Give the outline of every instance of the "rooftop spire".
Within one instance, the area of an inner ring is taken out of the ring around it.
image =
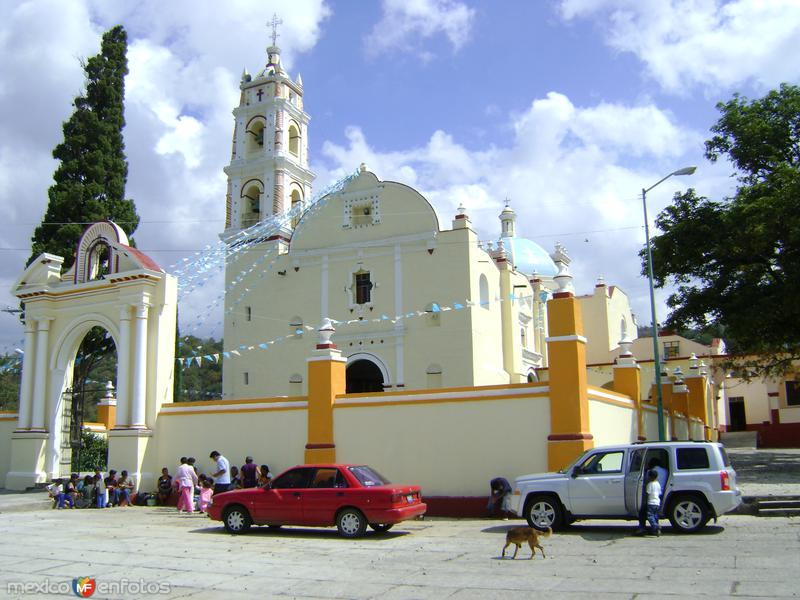
[[[277,15],[278,14],[274,13],[272,19],[268,24],[272,26],[272,47],[277,47],[277,39],[279,35],[277,31],[278,25],[284,24],[283,23],[282,19],[278,19]]]

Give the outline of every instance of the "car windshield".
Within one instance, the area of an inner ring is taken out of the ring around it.
[[[368,487],[391,484],[391,482],[369,466],[357,466],[353,467],[349,467],[349,470],[363,486]]]
[[[589,450],[579,456],[572,462],[565,467],[556,472],[560,473],[566,473],[570,471],[573,467],[584,459],[592,450]]]

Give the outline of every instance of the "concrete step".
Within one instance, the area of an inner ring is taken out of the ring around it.
[[[759,498],[756,503],[756,516],[800,516],[800,496],[785,496],[783,497],[777,497]]]

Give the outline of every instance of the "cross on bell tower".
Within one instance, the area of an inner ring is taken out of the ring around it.
[[[277,39],[279,36],[277,29],[278,25],[284,24],[282,20],[277,18],[277,14],[274,13],[271,21],[266,23],[272,27],[272,46],[277,46]]]
[[[295,205],[304,202],[311,195],[311,185],[315,177],[308,167],[308,125],[310,117],[303,109],[303,86],[301,78],[292,79],[281,63],[280,49],[277,45],[279,27],[283,22],[275,13],[267,25],[271,30],[271,45],[267,49],[267,65],[254,77],[244,70],[240,84],[240,105],[234,109],[235,125],[231,162],[224,170],[228,177],[228,190],[226,202],[226,224],[223,239],[240,230],[249,228],[275,215],[283,215]],[[279,235],[284,238],[290,237],[293,223],[287,222]]]

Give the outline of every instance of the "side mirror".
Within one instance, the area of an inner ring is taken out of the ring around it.
[[[576,467],[572,470],[571,475],[572,478],[577,478],[578,475],[582,473],[582,469],[580,467]]]

